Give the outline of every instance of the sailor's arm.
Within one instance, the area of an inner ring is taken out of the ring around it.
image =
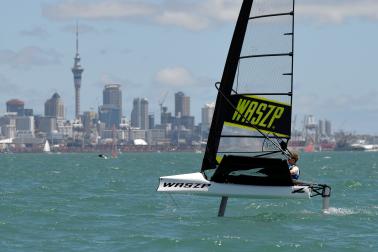
[[[290,172],[291,175],[297,175],[299,172],[299,168],[295,165],[291,167]]]

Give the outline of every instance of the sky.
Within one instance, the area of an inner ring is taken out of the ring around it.
[[[75,23],[79,23],[79,51],[83,68],[81,95],[81,111],[96,110],[102,103],[102,91],[105,84],[118,83],[122,85],[124,114],[130,119],[133,97],[144,97],[149,100],[150,112],[159,117],[159,104],[165,96],[164,104],[174,113],[174,93],[182,91],[191,98],[191,112],[196,118],[196,123],[200,123],[201,107],[216,100],[215,82],[220,80],[241,1],[237,0],[23,0],[1,0],[0,19],[1,26],[0,47],[0,113],[4,114],[6,101],[15,98],[23,100],[26,108],[33,108],[36,114],[43,114],[45,101],[56,92],[63,98],[68,120],[74,117],[74,84],[71,70],[75,53]],[[357,133],[378,134],[378,47],[378,0],[296,0],[296,15],[293,113],[297,116],[298,125],[304,114],[312,114],[318,119],[332,120],[333,129]]]

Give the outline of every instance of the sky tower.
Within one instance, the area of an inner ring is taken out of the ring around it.
[[[74,77],[75,95],[75,117],[78,118],[80,114],[80,90],[81,86],[82,72],[85,70],[81,67],[80,63],[79,48],[78,28],[78,24],[76,22],[76,54],[74,60],[74,65],[72,69],[73,77]]]

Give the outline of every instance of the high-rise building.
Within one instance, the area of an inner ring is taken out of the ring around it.
[[[21,132],[25,134],[26,133],[30,135],[30,136],[34,136],[35,127],[34,122],[34,117],[32,116],[18,116],[20,117],[16,117],[16,129],[17,133]]]
[[[148,117],[149,123],[148,122],[149,126],[148,128],[150,129],[154,129],[155,127],[155,118],[154,114],[150,114]]]
[[[38,131],[43,132],[47,134],[51,134],[55,131],[57,130],[57,122],[56,117],[44,116],[46,117],[36,117],[36,129],[37,127]]]
[[[181,116],[190,116],[190,97],[185,95],[183,92],[179,92],[175,94],[175,115],[176,117]]]
[[[17,113],[18,116],[23,116],[24,114],[24,102],[20,100],[17,99],[13,99],[6,102],[7,112],[13,112]]]
[[[320,137],[324,137],[326,135],[325,130],[325,121],[323,120],[319,120],[318,125],[318,133]]]
[[[96,119],[97,119],[97,113],[93,111],[85,111],[82,118],[83,120],[83,126],[86,131],[89,131],[94,127]]]
[[[331,122],[329,120],[325,120],[325,132],[328,137],[332,136],[332,129]]]
[[[215,108],[215,104],[213,103],[210,104],[206,104],[201,110],[202,119],[201,124],[202,122],[202,128],[205,129],[211,128],[210,127],[213,115]]]
[[[139,119],[140,111],[140,99],[138,98],[134,98],[133,103],[133,105],[131,113],[131,121],[130,123],[131,127],[138,128],[140,128],[140,117]]]
[[[103,105],[113,105],[119,109],[119,117],[121,120],[122,114],[122,96],[121,85],[117,84],[107,84],[109,85],[105,85],[103,92]]]
[[[149,130],[149,123],[148,116],[149,112],[148,105],[148,100],[146,98],[142,98],[141,101],[141,129],[147,130],[148,128]]]
[[[24,115],[27,116],[33,116],[34,114],[33,109],[31,109],[25,108],[24,111]]]
[[[56,117],[58,121],[59,120],[64,120],[64,106],[63,101],[61,98],[58,93],[54,93],[52,97],[45,102],[45,116],[52,117]]]
[[[135,98],[133,101],[133,108],[131,114],[131,127],[139,128],[145,130],[149,129],[148,110],[148,100],[145,98]]]
[[[74,60],[74,65],[72,69],[73,77],[74,77],[75,97],[75,117],[78,118],[80,114],[80,92],[82,76],[82,73],[84,70],[80,64],[79,46],[78,29],[78,25],[76,25],[76,54]]]
[[[172,116],[171,112],[168,112],[168,108],[165,106],[162,107],[161,116],[161,125],[165,125],[173,123],[172,122]]]
[[[99,107],[99,120],[104,123],[105,123],[107,129],[109,129],[113,128],[113,125],[115,128],[119,128],[120,123],[121,119],[119,116],[119,114],[120,112],[118,107],[114,105],[110,104],[111,105],[103,105]]]
[[[15,138],[16,136],[16,124],[17,112],[8,112],[2,117],[0,117],[0,123],[1,133],[4,137],[9,138]]]

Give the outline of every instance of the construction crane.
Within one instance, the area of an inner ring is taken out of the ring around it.
[[[169,92],[167,90],[163,95],[162,93],[160,100],[159,98],[160,113],[164,112],[163,111],[163,105],[166,99]]]

